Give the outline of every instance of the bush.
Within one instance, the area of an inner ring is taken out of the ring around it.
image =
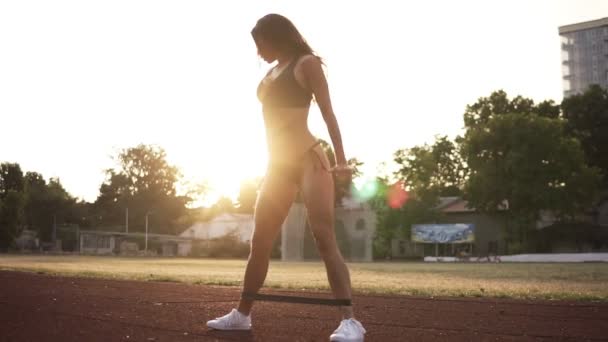
[[[510,255],[521,254],[525,252],[524,244],[520,241],[509,241],[507,247],[509,256]]]
[[[224,258],[247,258],[250,251],[250,247],[249,243],[243,242],[240,239],[237,233],[231,233],[224,236],[217,238],[204,241],[198,241],[194,243],[190,255],[197,257]]]

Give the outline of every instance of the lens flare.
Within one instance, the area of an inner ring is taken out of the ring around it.
[[[377,194],[378,190],[378,184],[377,180],[373,179],[365,179],[360,181],[356,181],[353,185],[352,191],[353,195],[357,200],[362,202],[368,200],[372,198]]]
[[[400,208],[406,203],[409,198],[409,193],[405,190],[405,186],[403,182],[399,181],[390,187],[387,192],[387,203],[391,208],[396,209]]]

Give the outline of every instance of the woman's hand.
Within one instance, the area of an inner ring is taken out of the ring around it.
[[[334,174],[338,183],[343,184],[349,185],[352,181],[352,175],[353,171],[351,167],[349,165],[343,164],[339,164],[332,168],[332,171]]]

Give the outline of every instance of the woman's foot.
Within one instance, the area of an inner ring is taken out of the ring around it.
[[[241,313],[236,309],[232,309],[232,311],[226,315],[209,321],[207,322],[207,326],[214,329],[221,330],[251,330],[251,317],[245,315]]]
[[[330,337],[330,341],[343,342],[359,342],[364,340],[364,335],[366,331],[360,322],[353,318],[342,320],[339,326]]]

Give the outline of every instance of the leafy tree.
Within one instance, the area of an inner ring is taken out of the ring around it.
[[[580,141],[587,160],[590,165],[598,167],[603,172],[603,188],[608,190],[608,91],[597,85],[592,85],[585,93],[568,97],[563,100],[561,106],[563,113],[563,117],[567,120],[566,127],[566,131],[574,136]]]
[[[212,207],[211,209],[212,213],[212,217],[223,213],[234,213],[236,210],[233,201],[229,197],[223,196],[221,196]]]
[[[351,167],[352,169],[352,178],[355,179],[361,176],[362,174],[361,170],[360,169],[364,164],[364,163],[360,161],[355,157],[354,157],[347,160],[347,165]]]
[[[9,163],[5,162],[0,165],[0,198],[3,198],[7,196],[9,191],[21,192],[23,191],[24,183],[23,172],[22,172],[19,164],[15,163]]]
[[[74,216],[76,201],[63,187],[59,179],[55,178],[51,178],[47,184],[42,175],[36,172],[27,172],[25,178],[25,222],[29,228],[37,231],[42,241],[49,241],[52,239],[53,225],[55,223],[59,224],[68,223]]]
[[[458,145],[451,141],[445,136],[437,137],[433,145],[424,145],[396,151],[394,155],[394,161],[399,167],[394,176],[405,183],[408,187],[411,194],[431,205],[439,200],[439,196],[456,196],[461,195],[464,182],[467,173],[467,169],[461,156]]]
[[[402,182],[391,183],[387,178],[378,177],[376,180],[377,188],[376,194],[369,202],[376,213],[377,221],[373,245],[374,258],[385,258],[391,256],[391,241],[396,238],[409,238],[412,224],[436,221],[441,215],[434,209],[435,203],[429,203],[426,200],[411,194],[407,200],[399,206],[395,206],[391,204],[391,194],[396,190],[404,191]]]
[[[178,221],[186,212],[186,204],[192,199],[186,196],[177,196],[176,191],[176,184],[181,175],[176,167],[169,164],[166,159],[166,152],[160,147],[141,144],[140,145],[122,150],[116,158],[118,165],[117,169],[110,169],[106,171],[107,178],[100,188],[100,193],[95,203],[97,211],[101,217],[99,224],[108,225],[124,225],[125,208],[129,208],[129,227],[135,231],[144,229],[145,216],[148,215],[151,232],[178,234]]]
[[[15,238],[19,236],[23,227],[23,218],[24,198],[23,193],[10,189],[4,193],[3,197],[0,201],[0,249],[4,250],[11,246]]]
[[[431,145],[416,146],[408,149],[397,150],[394,154],[394,161],[398,166],[392,177],[395,181],[390,181],[388,176],[376,178],[377,189],[376,194],[369,202],[377,214],[377,226],[374,241],[374,257],[385,257],[390,255],[391,240],[395,238],[409,238],[412,224],[436,221],[441,215],[435,209],[440,196],[454,196],[461,195],[467,173],[467,169],[460,154],[459,145],[449,140],[446,136],[436,137],[435,142]],[[396,204],[391,200],[395,193],[407,191],[407,201]]]
[[[470,174],[465,187],[466,198],[473,207],[486,212],[495,212],[508,203],[508,223],[507,232],[512,242],[521,242],[525,245],[527,240],[528,232],[537,218],[541,210],[550,210],[563,219],[572,219],[592,202],[600,175],[597,169],[587,166],[579,141],[565,134],[565,123],[560,119],[554,119],[531,113],[516,113],[497,113],[469,127],[462,142],[462,152],[466,162],[470,169]],[[509,110],[508,105],[500,110]]]
[[[241,183],[240,188],[238,199],[237,198],[238,203],[237,212],[242,213],[253,214],[255,205],[257,198],[258,192],[260,185],[260,180],[249,180]]]
[[[206,181],[196,182],[182,181],[182,186],[185,190],[185,197],[191,201],[190,204],[196,203],[198,204],[203,201],[211,189],[210,185]]]
[[[375,194],[368,202],[371,207],[376,213],[377,221],[373,244],[373,252],[374,258],[385,258],[391,256],[391,243],[392,239],[396,238],[403,233],[403,224],[401,219],[402,213],[401,208],[391,208],[388,204],[387,200],[390,186],[389,181],[387,177],[377,177],[375,181],[376,183],[376,190]]]
[[[127,184],[127,190],[131,196],[149,194],[153,196],[161,195],[168,196],[174,196],[176,192],[175,185],[180,175],[177,168],[168,164],[166,157],[166,153],[163,148],[141,144],[133,148],[124,149],[117,157],[120,167],[117,173],[126,178]]]
[[[4,162],[0,164],[0,249],[6,249],[11,245],[15,237],[19,235],[23,225],[23,184],[24,186],[23,174],[19,164]]]
[[[493,92],[489,97],[481,97],[476,103],[467,106],[464,115],[465,128],[475,127],[486,123],[494,116],[512,113],[535,113],[540,116],[550,118],[557,118],[559,115],[559,105],[556,105],[552,100],[544,101],[536,105],[532,99],[525,98],[521,96],[517,96],[511,100],[503,90]]]
[[[131,218],[135,217],[135,209],[132,205],[133,194],[131,193],[129,180],[125,174],[118,173],[114,170],[107,170],[106,175],[107,179],[100,187],[100,191],[95,204],[95,209],[96,217],[93,221],[95,225],[101,224],[110,225],[119,225],[124,221],[125,209],[131,207]],[[141,209],[138,215],[141,220]]]

